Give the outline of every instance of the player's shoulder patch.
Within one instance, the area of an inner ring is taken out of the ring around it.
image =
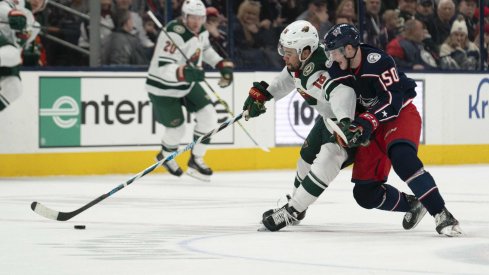
[[[381,54],[377,53],[369,53],[367,57],[367,61],[372,64],[375,63],[381,59]]]
[[[306,76],[310,75],[314,70],[315,66],[314,62],[311,62],[305,66],[303,70],[303,75]]]
[[[168,23],[166,29],[168,32],[169,33],[174,33],[180,36],[184,41],[185,42],[191,39],[191,38],[195,36],[185,27],[181,21],[177,20],[173,20]]]

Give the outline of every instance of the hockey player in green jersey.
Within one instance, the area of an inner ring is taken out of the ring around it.
[[[303,97],[308,104],[317,110],[320,116],[304,142],[300,152],[292,196],[288,196],[288,203],[281,208],[268,210],[263,214],[262,221],[267,230],[276,231],[290,224],[296,224],[304,217],[306,209],[319,197],[337,175],[341,169],[352,162],[354,150],[343,148],[337,144],[330,141],[332,130],[328,129],[323,119],[330,118],[338,121],[345,118],[354,118],[356,97],[352,88],[342,85],[330,84],[326,66],[327,60],[324,50],[320,45],[317,31],[313,25],[306,21],[301,20],[292,23],[285,28],[280,37],[278,49],[285,62],[286,66],[269,86],[264,82],[255,82],[244,105],[243,109],[248,111],[251,118],[265,112],[264,103],[272,98],[279,100],[291,92],[296,91]]]
[[[210,99],[199,82],[204,80],[204,72],[201,67],[203,61],[211,66],[220,70],[221,78],[218,84],[222,87],[228,87],[233,81],[233,62],[222,59],[210,45],[208,31],[203,27],[206,17],[206,8],[200,0],[185,0],[182,7],[182,18],[168,23],[166,27],[166,32],[160,32],[147,75],[146,86],[156,119],[166,129],[162,138],[162,148],[156,158],[160,160],[173,152],[177,150],[185,131],[184,116],[181,107],[185,107],[187,111],[195,114],[197,122],[193,132],[195,140],[217,127],[217,114]],[[187,174],[202,180],[208,181],[213,172],[205,163],[203,159],[209,139],[202,143],[196,144],[192,150],[188,166]],[[172,175],[180,176],[183,172],[174,159],[162,164]]]

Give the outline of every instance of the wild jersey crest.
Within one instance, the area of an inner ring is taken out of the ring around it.
[[[176,25],[173,27],[173,31],[179,34],[182,34],[186,32],[184,31],[186,31],[184,26],[180,25]]]
[[[315,67],[314,63],[312,62],[310,62],[310,63],[306,65],[303,71],[303,75],[306,76],[307,76],[313,72]]]

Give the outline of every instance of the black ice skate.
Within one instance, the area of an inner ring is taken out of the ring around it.
[[[207,166],[204,161],[202,157],[197,157],[192,154],[191,153],[191,157],[188,162],[188,168],[186,173],[190,176],[191,176],[197,179],[205,181],[210,181],[210,177],[213,173],[212,169]]]
[[[297,215],[297,221],[294,221],[290,224],[294,226],[296,225],[299,225],[300,223],[305,217],[307,209]],[[260,223],[263,223],[263,221],[266,217],[270,215],[275,211],[279,210],[279,208],[274,208],[276,209],[272,209],[265,211],[262,215],[262,221],[261,219]],[[286,195],[287,201],[290,201],[292,197],[290,197],[292,196],[288,194]]]
[[[458,236],[462,234],[462,231],[459,225],[459,222],[453,216],[446,208],[442,208],[444,209],[439,213],[435,215],[436,230],[439,234],[443,234],[450,237]]]
[[[410,210],[405,213],[402,224],[404,229],[408,230],[412,229],[417,226],[418,223],[420,222],[427,212],[427,210],[423,205],[415,196],[411,195],[406,195],[407,202],[408,202],[410,206]]]
[[[171,174],[178,177],[182,175],[183,174],[183,170],[182,170],[174,159],[170,160],[163,163],[162,162],[162,166]],[[159,161],[163,159],[164,158],[163,153],[163,151],[161,151],[157,154],[156,159]]]
[[[294,223],[298,221],[299,212],[294,209],[293,207],[286,204],[282,208],[269,210],[264,213],[262,222],[267,231],[277,231],[289,225],[293,225]],[[265,216],[266,213],[270,213],[269,215]],[[263,230],[258,229],[262,232]]]

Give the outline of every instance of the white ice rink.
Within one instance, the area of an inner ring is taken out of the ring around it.
[[[131,175],[68,177],[18,178],[0,179],[0,274],[166,274],[211,275],[354,274],[489,274],[489,165],[471,166],[433,166],[428,168],[436,180],[449,209],[461,223],[465,236],[458,238],[440,237],[434,229],[434,219],[428,215],[413,231],[404,231],[401,226],[402,214],[363,209],[356,205],[351,193],[353,185],[349,181],[351,170],[342,171],[339,177],[308,210],[306,218],[301,225],[278,232],[256,232],[262,212],[277,206],[277,200],[291,190],[295,171],[229,172],[217,172],[209,184],[188,177],[176,178],[166,174],[149,174],[98,204],[66,222],[47,220],[30,210],[31,201],[38,201],[51,208],[62,211],[73,211],[129,179]],[[389,181],[404,191],[409,190],[396,176]],[[73,225],[86,224],[86,230],[74,230]]]

